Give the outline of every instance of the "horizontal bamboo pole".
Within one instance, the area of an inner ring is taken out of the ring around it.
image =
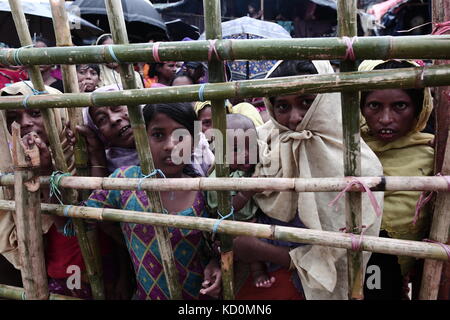
[[[261,80],[249,80],[221,83],[209,83],[204,86],[204,92],[203,96],[205,100],[231,98],[242,98],[281,95],[299,92],[304,93],[316,93],[335,92],[351,90],[372,90],[392,88],[417,88],[450,85],[450,65],[436,66],[396,69],[396,71],[388,70],[377,70],[366,72],[355,72],[274,78]],[[30,97],[16,96],[0,97],[0,109],[23,109],[23,100],[27,98],[27,104],[29,109],[58,108],[69,108],[91,106],[110,106],[155,103],[195,101],[199,100],[199,90],[202,85],[189,85],[169,87],[103,92],[81,93],[76,94],[72,93],[61,95],[35,95]]]
[[[156,179],[118,178],[98,177],[64,176],[60,178],[59,187],[87,190],[99,189],[112,190],[136,190],[140,184],[141,189],[147,191],[168,191],[181,190],[186,191],[190,190],[203,191],[213,190],[220,191],[283,191],[306,192],[335,192],[343,190],[351,181],[353,177],[327,178],[214,178],[178,178]],[[438,176],[425,177],[419,176],[406,177],[402,176],[388,176],[384,177],[357,177],[373,191],[449,191],[448,183],[444,177]],[[9,186],[14,185],[14,175],[0,175],[0,186]],[[49,177],[41,177],[39,182],[43,185],[49,185]],[[360,191],[358,186],[353,185],[349,191]]]
[[[224,60],[238,60],[313,59],[319,60],[342,59],[346,56],[347,46],[342,38],[336,37],[328,38],[302,38],[286,39],[218,40],[215,45],[219,56]],[[395,59],[400,58],[407,59],[450,59],[450,35],[428,36],[425,36],[408,36],[394,37],[390,36],[358,38],[353,47],[357,59]],[[7,65],[17,65],[19,61],[23,64],[33,64],[37,65],[60,64],[106,63],[115,61],[108,46],[83,46],[67,48],[29,48],[0,50],[0,63]],[[207,61],[210,42],[201,39],[201,41],[165,42],[159,44],[158,52],[161,61]],[[144,62],[155,62],[152,51],[154,44],[148,43],[141,44],[119,45],[112,45],[113,54],[123,63]]]
[[[25,294],[25,290],[23,288],[6,285],[0,284],[0,298],[2,298],[14,300],[26,300],[27,298]],[[50,300],[83,300],[78,298],[67,296],[56,294],[50,294],[49,299]]]
[[[126,222],[178,228],[183,229],[195,229],[211,233],[218,219],[171,215],[164,215],[156,213],[134,211],[113,209],[58,205],[54,204],[41,204],[41,213],[62,216],[66,214],[71,217],[107,221]],[[351,235],[347,233],[307,229],[236,221],[224,220],[218,225],[217,232],[237,236],[242,235],[317,245],[348,249],[352,249],[352,242]],[[394,255],[409,256],[424,259],[449,260],[446,251],[438,244],[433,243],[368,236],[363,236],[361,248],[365,251],[377,252]],[[0,210],[15,210],[15,205],[14,201],[0,200]]]

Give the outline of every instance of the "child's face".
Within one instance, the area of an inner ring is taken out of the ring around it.
[[[21,129],[21,135],[22,137],[31,132],[35,132],[41,138],[44,143],[48,145],[49,143],[44,124],[42,115],[40,109],[19,109],[15,110],[6,110],[6,120],[8,129],[11,133],[11,126],[14,121],[20,125]]]
[[[112,107],[102,107],[90,108],[89,112],[94,123],[108,142],[110,142],[111,146],[127,148],[134,148],[135,146],[133,133],[128,115],[127,106],[114,106]]]
[[[234,136],[228,139],[233,139],[233,147],[231,157],[232,163],[229,164],[229,169],[231,173],[238,170],[241,171],[248,172],[252,171],[255,166],[255,164],[250,163],[250,152],[257,152],[257,148],[251,148],[250,143],[250,139],[247,135],[245,138],[245,145],[240,142],[238,138]],[[244,161],[242,164],[241,158],[244,157]]]
[[[184,157],[183,152],[188,149],[191,155],[193,143],[191,135],[189,134],[177,138],[174,134],[176,129],[182,129],[187,130],[184,126],[162,113],[157,113],[147,126],[147,132],[151,149],[154,164],[156,169],[162,170],[167,177],[181,177],[185,163],[175,164],[177,163],[172,156],[172,152],[176,148],[175,152],[176,156]]]
[[[77,70],[78,82],[84,86],[84,92],[90,92],[94,91],[99,81],[99,77],[98,73],[87,65],[82,65],[77,68]]]
[[[208,129],[212,128],[212,112],[211,107],[206,107],[199,111],[198,116],[199,121],[201,121],[202,125],[202,132],[205,133]],[[208,140],[211,140],[208,138],[207,136]]]
[[[306,95],[299,95],[295,94],[293,95],[289,95],[279,96],[275,97],[273,105],[274,111],[274,116],[278,123],[284,126],[289,128],[290,130],[295,131],[298,125],[303,119],[308,110],[311,106],[316,96],[312,94]]]
[[[374,136],[379,140],[385,142],[391,142],[406,135],[411,131],[416,119],[416,104],[412,101],[410,96],[403,90],[399,89],[388,89],[384,90],[378,90],[368,93],[361,110],[367,122],[368,127]]]

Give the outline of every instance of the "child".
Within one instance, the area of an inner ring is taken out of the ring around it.
[[[91,297],[90,288],[84,273],[85,269],[77,238],[72,236],[63,236],[63,229],[67,222],[66,218],[42,215],[42,231],[44,235],[46,267],[49,278],[49,292],[70,295],[86,299]],[[9,131],[13,122],[17,122],[21,127],[21,133],[25,145],[31,146],[35,145],[39,148],[40,158],[40,175],[48,176],[55,170],[52,163],[47,134],[44,125],[40,109],[24,109],[6,110],[6,124]],[[0,251],[16,268],[21,269],[21,264],[18,253],[17,242],[0,243]],[[29,81],[16,83],[4,88],[0,91],[2,96],[13,95],[22,95],[27,96],[32,94],[32,85]],[[81,288],[70,290],[66,287],[66,282],[71,273],[67,273],[67,268],[71,265],[78,265],[82,271]],[[62,127],[60,109],[53,109],[58,130],[63,131],[69,144],[73,145],[75,141],[73,133],[68,129]],[[10,221],[8,228],[0,221],[2,228],[1,233],[8,232],[10,240],[16,239],[16,230],[14,221]],[[48,203],[55,199],[49,199],[49,189],[41,186],[43,202]],[[46,86],[45,90],[52,94],[59,94],[58,90]]]
[[[194,128],[194,122],[197,118],[194,111],[189,103],[147,105],[143,111],[149,137],[152,155],[155,167],[163,172],[164,176],[170,178],[193,177],[200,176],[189,164],[179,163],[173,159],[173,151],[178,150],[193,150]],[[215,296],[219,293],[221,277],[218,262],[211,258],[209,262],[201,258],[201,252],[204,247],[204,240],[200,231],[196,230],[182,230],[174,228],[169,228],[171,242],[182,288],[182,299],[198,299],[201,294],[209,294]],[[169,294],[153,226],[130,223],[121,223],[122,232],[126,240],[127,246],[135,268],[137,287],[134,299],[169,299]],[[86,204],[91,207],[110,208],[139,211],[152,211],[153,206],[149,201],[145,192],[133,190],[120,191],[116,190],[98,190],[93,192]],[[191,191],[160,192],[163,206],[167,213],[188,216],[207,217],[203,192]],[[139,166],[126,166],[116,170],[110,177],[139,178],[144,178]],[[172,136],[177,129],[187,130],[189,134],[176,139]],[[202,289],[203,275],[205,281]]]
[[[100,78],[100,67],[96,64],[83,64],[81,65],[77,65],[76,68],[79,86],[79,92],[92,92],[97,89]]]
[[[254,176],[261,177],[305,178],[318,177],[344,177],[340,94],[336,93],[316,94],[292,94],[272,97],[265,100],[271,119],[258,129],[259,149],[259,162],[256,167]],[[242,298],[284,299],[300,299],[302,289],[306,299],[348,299],[347,279],[346,250],[322,246],[294,244],[278,241],[268,241],[264,242],[252,237],[236,237],[235,242],[235,253],[238,258],[248,262],[255,261],[271,262],[273,267],[279,266],[268,274],[277,278],[271,288],[257,288],[250,292],[239,292]],[[337,194],[328,192],[306,192],[302,193],[266,191],[257,194],[253,197],[264,214],[260,221],[271,224],[298,227],[337,232],[345,226],[345,215],[343,211],[343,199],[339,204],[340,211],[336,211],[328,205]],[[278,77],[300,75],[334,73],[329,61],[287,61],[277,63],[267,77]],[[382,174],[382,168],[377,158],[362,140],[361,143],[362,175],[377,176]],[[378,234],[380,221],[371,207],[367,195],[362,194],[362,224],[366,226],[365,234]],[[383,198],[376,194],[379,203]],[[369,254],[364,254],[366,262]],[[292,274],[293,268],[297,271]],[[296,281],[297,275],[300,281]]]
[[[230,177],[235,178],[248,177],[252,176],[257,160],[257,139],[255,126],[249,118],[240,114],[227,114],[227,143],[230,149],[226,153],[230,155],[229,163]],[[231,192],[232,197],[232,203],[234,210],[234,220],[254,222],[256,220],[255,216],[258,208],[251,198],[254,192]],[[255,262],[250,265],[255,287],[270,287],[274,279],[268,278],[263,264]],[[218,205],[217,192],[215,191],[207,192],[208,202],[208,206],[211,211],[216,210]],[[215,177],[215,169],[208,177]],[[243,136],[245,140],[238,139]],[[241,274],[236,274],[238,279]],[[235,287],[239,288],[239,282]]]
[[[428,144],[435,136],[422,132],[432,111],[432,100],[429,88],[423,89],[390,89],[361,92],[361,111],[365,121],[361,130],[363,138],[379,158],[383,166],[384,176],[429,176],[433,174],[434,160],[434,149]],[[430,213],[423,208],[415,223],[415,206],[418,200],[420,192],[403,191],[385,192],[383,217],[380,236],[410,240],[421,240],[427,236],[430,224]],[[405,297],[402,278],[409,276],[417,264],[415,258],[403,256],[395,256],[378,253],[373,253],[368,265],[377,265],[382,271],[381,288],[370,290],[365,286],[365,299],[401,299]],[[413,67],[419,65],[413,62],[393,60],[389,61],[373,60],[367,60],[360,65],[359,70],[364,71]]]

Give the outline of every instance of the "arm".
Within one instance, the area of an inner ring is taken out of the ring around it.
[[[107,162],[104,144],[100,140],[95,133],[88,127],[84,125],[78,125],[77,128],[78,132],[86,138],[87,148],[89,156],[89,162],[91,166],[91,176],[100,177],[104,177],[108,175],[107,166]]]

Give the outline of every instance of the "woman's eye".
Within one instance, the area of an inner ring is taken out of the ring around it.
[[[36,118],[41,116],[41,112],[39,111],[32,111],[31,114],[32,117]]]
[[[367,105],[369,109],[376,110],[379,106],[379,104],[374,102],[372,102]]]
[[[309,108],[312,104],[314,101],[314,99],[306,99],[302,100],[302,106],[305,107]]]
[[[152,137],[159,139],[161,139],[163,136],[164,135],[160,132],[154,132],[153,134],[152,132]]]
[[[395,104],[395,108],[399,110],[402,110],[406,109],[407,105],[407,104],[403,102],[399,102]]]
[[[288,110],[289,106],[286,104],[279,104],[274,107],[280,112],[283,112]]]

